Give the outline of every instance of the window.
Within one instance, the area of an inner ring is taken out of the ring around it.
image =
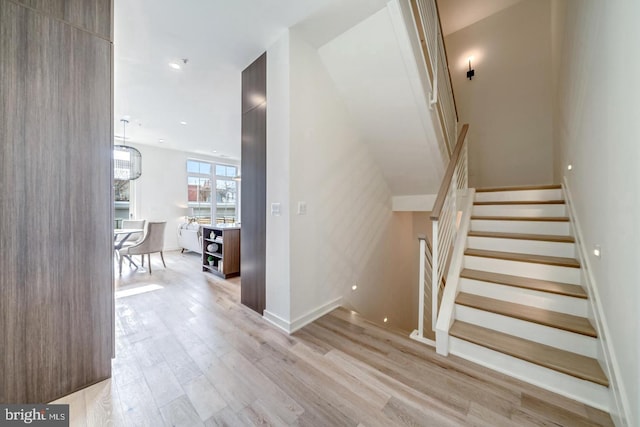
[[[114,193],[116,202],[129,202],[130,200],[129,196],[130,182],[129,180],[123,180],[115,179],[114,182]]]
[[[221,165],[216,165],[215,169],[217,178],[218,177],[224,177],[235,178],[237,175],[237,168],[233,166]]]
[[[211,164],[209,163],[191,160],[187,160],[188,207],[193,209],[193,215],[207,223],[211,218],[212,205],[211,200],[211,192],[212,188],[211,183]]]
[[[130,208],[130,181],[128,180],[114,179],[114,211],[116,223],[116,228],[118,225],[120,220],[129,218]]]
[[[237,183],[236,178],[238,170],[236,166],[217,164],[194,160],[187,160],[188,188],[188,206],[193,209],[193,216],[197,217],[200,223],[220,223],[225,222],[230,223],[237,221]],[[212,189],[215,185],[215,194],[212,194]]]
[[[236,211],[237,201],[237,183],[234,179],[237,175],[237,168],[233,166],[221,165],[216,165],[215,171],[216,173],[216,222],[232,223],[237,221]]]

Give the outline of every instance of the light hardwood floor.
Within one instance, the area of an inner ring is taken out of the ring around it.
[[[265,322],[260,316],[239,304],[239,277],[226,281],[200,271],[198,255],[166,253],[167,270],[154,259],[153,275],[126,270],[117,283],[119,297],[116,301],[117,358],[113,362],[113,378],[66,397],[57,402],[71,403],[71,426],[219,426],[272,425],[321,426],[453,426],[458,425],[495,426],[578,426],[613,425],[607,414],[455,357],[441,357],[431,349],[388,330],[374,325],[346,310],[338,309],[290,336]],[[126,296],[122,291],[149,290],[144,293]]]

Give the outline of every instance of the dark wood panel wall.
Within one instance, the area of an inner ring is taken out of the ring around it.
[[[13,0],[26,6],[34,9],[50,17],[64,21],[71,25],[105,39],[112,40],[112,11],[113,5],[111,0]]]
[[[267,112],[266,101],[266,52],[248,67],[242,72],[242,158],[241,163],[242,183],[241,202],[242,206],[241,217],[242,230],[241,235],[241,302],[262,315],[265,307],[266,230],[266,116]]]
[[[111,373],[113,309],[112,229],[112,83],[111,0],[33,1],[0,0],[0,194],[0,403],[47,402],[108,377]]]

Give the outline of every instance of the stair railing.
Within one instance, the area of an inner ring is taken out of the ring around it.
[[[425,236],[419,236],[419,287],[418,310],[418,329],[411,334],[411,338],[433,346],[436,345],[434,333],[441,304],[447,276],[452,257],[453,247],[456,240],[459,223],[459,197],[465,195],[468,189],[468,155],[467,151],[468,141],[467,134],[469,125],[465,123],[460,133],[450,161],[439,190],[430,218],[432,222],[432,245]],[[431,316],[424,313],[431,308]]]
[[[436,110],[439,122],[449,159],[449,163],[433,208],[431,216],[433,230],[431,247],[426,237],[420,236],[419,310],[418,329],[411,334],[412,338],[435,346],[435,335],[430,332],[435,331],[437,319],[458,226],[458,197],[462,191],[466,192],[468,185],[467,140],[468,125],[464,125],[457,139],[458,119],[457,108],[453,92],[447,57],[436,0],[409,0],[431,88],[429,96],[429,107]],[[431,316],[425,313],[430,308]]]
[[[418,306],[419,310],[418,319],[418,328],[417,332],[420,339],[425,339],[425,331],[431,331],[435,326],[430,324],[425,325],[425,320],[431,320],[429,316],[425,317],[425,307],[431,307],[432,291],[431,292],[432,285],[431,280],[433,272],[432,265],[432,249],[427,237],[423,235],[418,237],[420,246],[419,253],[419,260],[420,264],[419,271],[419,297]],[[434,342],[429,344],[435,345],[435,340]]]
[[[459,212],[458,197],[465,194],[468,188],[468,155],[467,151],[468,141],[467,134],[469,125],[465,124],[462,128],[439,191],[431,213],[433,240],[433,251],[432,255],[433,263],[432,286],[432,327],[435,328],[446,277],[451,260],[453,245],[456,239],[459,222]]]
[[[410,0],[417,32],[420,39],[425,63],[431,82],[432,91],[429,95],[429,106],[437,110],[440,123],[449,156],[451,156],[456,140],[458,118],[456,102],[454,97],[448,65],[448,61],[444,43],[436,0]]]

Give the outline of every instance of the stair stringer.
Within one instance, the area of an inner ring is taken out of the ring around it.
[[[460,274],[462,270],[464,262],[464,253],[467,247],[467,235],[469,231],[471,223],[471,218],[475,196],[475,189],[469,188],[465,199],[460,201],[463,206],[461,219],[454,244],[450,266],[446,280],[446,285],[441,302],[440,309],[436,324],[436,352],[442,355],[448,355],[449,349],[449,330],[454,320],[455,300],[459,291]]]

